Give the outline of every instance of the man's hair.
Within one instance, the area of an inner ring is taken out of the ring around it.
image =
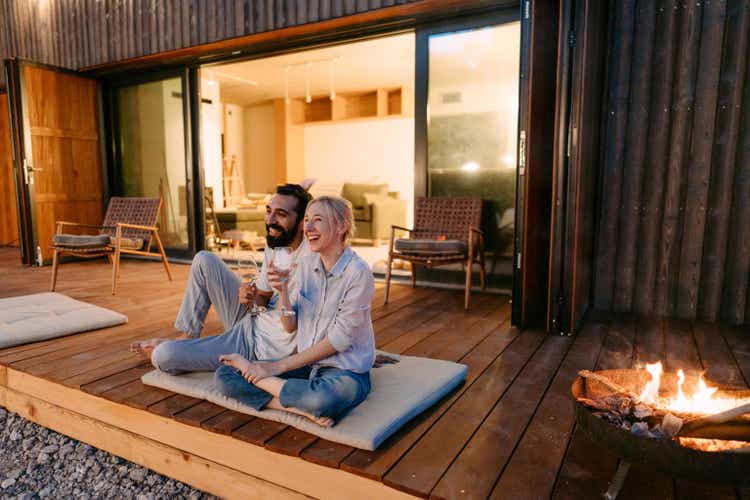
[[[298,184],[287,183],[278,185],[276,189],[276,194],[294,197],[297,201],[296,212],[298,221],[301,221],[304,216],[307,206],[312,199],[312,195],[308,191]]]

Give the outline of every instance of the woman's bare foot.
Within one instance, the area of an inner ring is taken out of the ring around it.
[[[150,359],[153,351],[158,345],[168,340],[168,339],[154,338],[145,340],[137,341],[130,344],[130,351],[134,353],[139,354],[149,359]]]
[[[323,427],[328,428],[334,426],[334,421],[332,418],[323,416],[319,417],[294,407],[285,407],[281,405],[277,398],[274,398],[267,406],[267,408],[285,411],[302,416]]]

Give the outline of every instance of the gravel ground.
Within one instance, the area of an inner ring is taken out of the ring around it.
[[[180,498],[194,500],[216,498],[189,486],[161,475],[150,470],[32,423],[0,407],[0,498],[29,500],[40,498],[112,499],[130,498],[140,500],[168,498]]]

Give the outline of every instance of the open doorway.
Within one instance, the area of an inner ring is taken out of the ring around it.
[[[413,32],[236,63],[201,68],[201,139],[206,201],[207,246],[232,261],[238,253],[235,243],[240,243],[242,251],[259,251],[263,248],[265,231],[264,219],[266,203],[278,184],[316,179],[310,190],[313,195],[334,194],[348,199],[354,207],[357,232],[354,244],[358,253],[369,262],[375,272],[384,272],[391,224],[411,225],[414,199],[414,97],[415,37]]]

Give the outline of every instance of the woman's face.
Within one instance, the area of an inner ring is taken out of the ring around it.
[[[304,233],[313,252],[324,252],[332,246],[341,243],[344,231],[337,227],[327,208],[321,203],[315,203],[309,205],[304,218]]]

